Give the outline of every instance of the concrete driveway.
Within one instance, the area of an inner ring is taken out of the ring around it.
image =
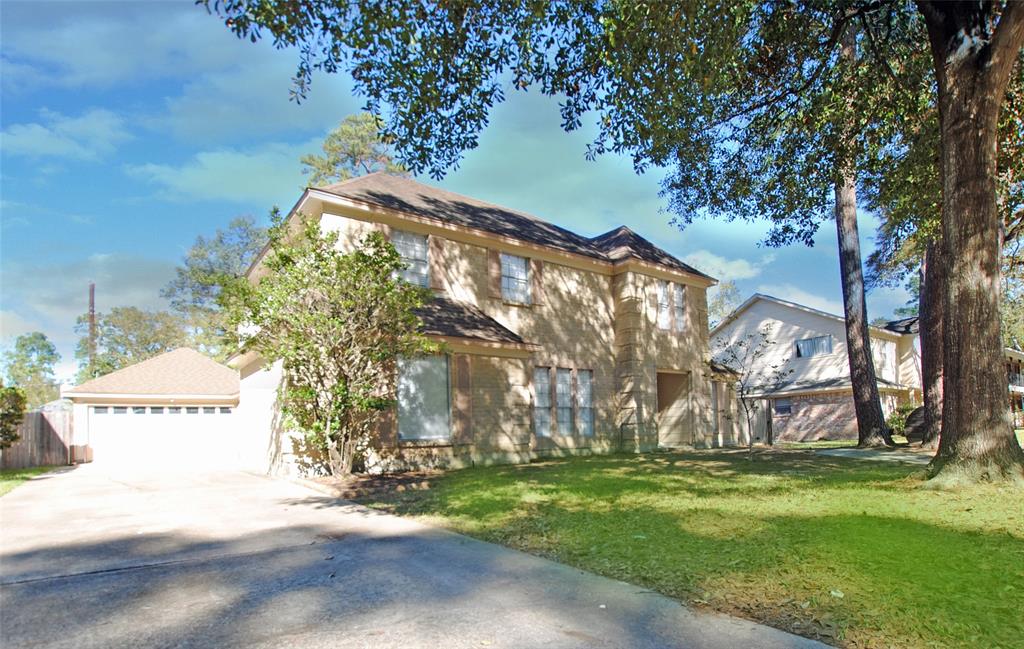
[[[35,479],[0,499],[0,645],[6,647],[539,647],[819,647],[823,645],[741,620],[691,612],[674,601],[634,586],[594,576],[559,564],[361,508],[290,483],[244,474],[109,473],[98,466],[84,466]]]

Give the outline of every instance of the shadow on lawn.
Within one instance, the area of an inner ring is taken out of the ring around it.
[[[1019,614],[1019,595],[1024,592],[1024,544],[1019,535],[956,528],[953,520],[923,520],[903,505],[901,479],[914,469],[833,458],[784,457],[753,462],[732,455],[677,454],[640,457],[606,456],[524,466],[454,472],[436,482],[430,491],[390,495],[373,504],[403,514],[423,514],[442,518],[451,528],[726,612],[737,614],[803,635],[859,645],[924,646],[930,643],[1012,647],[1024,633],[1024,623]],[[850,514],[850,502],[832,510],[818,506],[833,493],[852,488],[866,499],[885,497],[893,507]],[[777,496],[786,507],[772,509],[768,503]],[[799,498],[809,499],[804,512]]]

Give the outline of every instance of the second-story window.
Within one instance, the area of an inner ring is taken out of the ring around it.
[[[401,273],[401,277],[412,284],[425,287],[429,286],[428,240],[428,236],[399,230],[393,230],[391,240],[406,267]]]
[[[501,267],[501,287],[502,299],[506,301],[521,304],[530,304],[531,300],[529,269],[529,260],[525,258],[501,253],[500,259]]]
[[[800,358],[807,358],[820,355],[833,353],[832,336],[821,336],[796,341],[796,356]]]
[[[671,325],[671,315],[670,286],[668,282],[664,281],[658,281],[657,288],[657,324],[658,328],[666,330],[670,329]]]
[[[673,299],[674,329],[678,332],[685,330],[686,320],[686,291],[684,286],[680,284],[673,284]]]

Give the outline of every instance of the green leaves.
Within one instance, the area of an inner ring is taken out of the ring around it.
[[[284,373],[281,404],[285,416],[319,448],[325,458],[340,455],[345,463],[352,461],[352,453],[369,447],[378,414],[393,405],[395,368],[398,357],[431,352],[437,349],[418,332],[418,320],[412,311],[430,297],[428,291],[402,281],[398,272],[405,267],[395,248],[379,233],[368,234],[355,248],[343,250],[336,232],[322,232],[319,220],[300,215],[294,221],[279,221],[270,231],[270,246],[252,282],[234,287],[225,300],[230,322],[237,327],[244,350],[257,352],[267,363],[282,361]],[[343,471],[343,464],[331,461],[331,471]]]
[[[21,437],[17,434],[17,429],[23,419],[26,408],[26,397],[23,390],[14,386],[5,386],[0,381],[0,449],[8,448]]]

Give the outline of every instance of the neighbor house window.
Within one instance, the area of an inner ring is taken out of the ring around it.
[[[406,267],[401,273],[401,277],[412,284],[425,287],[429,286],[428,239],[427,235],[417,234],[399,230],[393,230],[391,240]]]
[[[104,406],[102,407],[94,407],[93,410],[94,414],[107,414],[108,412],[108,408]]]
[[[673,284],[673,297],[674,327],[676,331],[684,331],[686,322],[686,291],[684,286],[680,284]]]
[[[577,375],[576,397],[577,409],[577,422],[580,434],[587,437],[593,436],[594,432],[593,384],[593,370],[578,370]]]
[[[398,435],[400,440],[447,440],[450,436],[449,369],[447,355],[434,355],[412,358],[401,358],[398,363]]]
[[[778,415],[790,415],[792,412],[792,400],[787,398],[774,400],[774,413]]]
[[[558,432],[563,435],[571,434],[573,430],[573,399],[572,370],[567,368],[558,368],[556,374],[556,411]]]
[[[506,301],[521,304],[530,304],[531,298],[529,276],[529,260],[522,257],[505,254],[500,254],[501,272],[501,285],[502,299]]]
[[[150,410],[150,414],[164,414],[164,407],[151,407]]]
[[[549,437],[551,433],[551,388],[550,367],[535,367],[534,372],[534,422],[535,434],[539,437]]]
[[[658,281],[657,288],[657,324],[658,328],[666,330],[670,329],[671,319],[671,306],[669,288],[669,283],[665,281]]]
[[[833,349],[831,336],[820,336],[796,341],[796,356],[802,358],[807,358],[819,355],[832,353]]]
[[[720,432],[720,381],[712,381],[711,386],[712,390],[711,394],[713,426],[713,431],[717,436]]]

